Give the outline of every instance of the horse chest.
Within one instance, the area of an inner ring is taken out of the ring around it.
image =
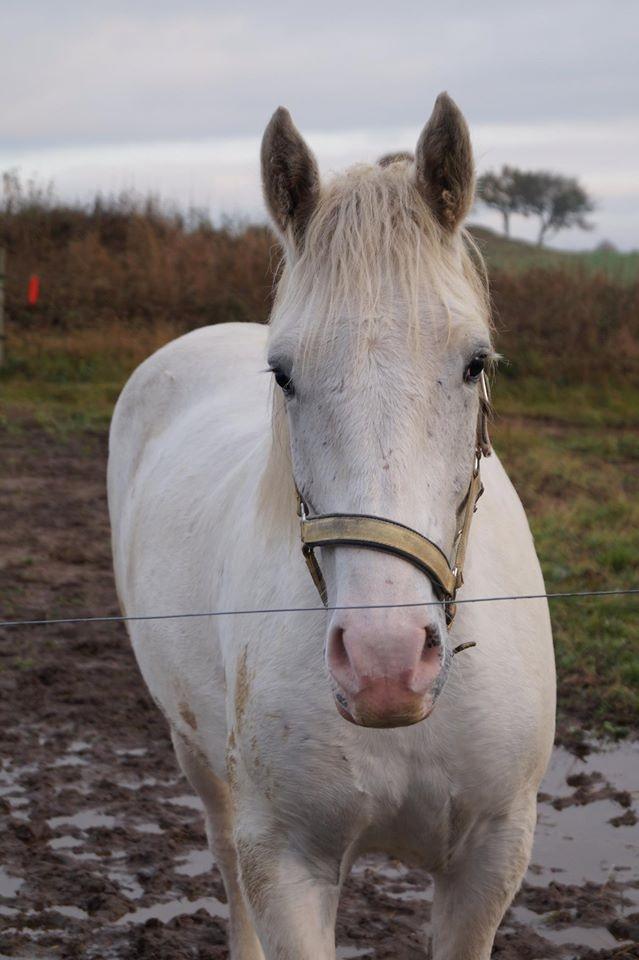
[[[450,778],[441,760],[428,750],[418,732],[364,731],[350,726],[329,711],[313,725],[307,725],[281,711],[266,711],[254,717],[249,707],[242,717],[241,730],[234,735],[238,762],[235,766],[239,789],[275,810],[279,819],[303,821],[319,843],[355,844],[363,849],[379,848],[387,842],[394,851],[407,850],[416,843],[422,851],[424,836],[438,838],[438,844],[447,837],[451,792]]]

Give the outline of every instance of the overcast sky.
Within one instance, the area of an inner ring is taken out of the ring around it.
[[[18,166],[24,174],[53,179],[60,195],[76,198],[133,187],[141,191],[155,190],[183,205],[207,206],[215,216],[223,213],[262,216],[257,159],[261,133],[275,106],[287,105],[327,173],[356,160],[371,160],[389,149],[412,147],[439,91],[446,88],[464,111],[471,126],[479,171],[505,163],[576,174],[597,200],[596,229],[588,235],[575,230],[559,236],[558,246],[592,246],[605,237],[623,248],[639,247],[639,124],[637,51],[639,4],[634,0],[541,0],[526,4],[502,0],[449,3],[327,0],[323,4],[146,0],[0,0],[3,28],[0,38],[1,104],[0,169]],[[531,236],[533,222],[514,221],[513,233]],[[473,219],[497,225],[498,221],[479,209]]]

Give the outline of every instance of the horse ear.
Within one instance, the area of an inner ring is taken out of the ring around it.
[[[290,236],[297,247],[301,246],[306,228],[319,198],[320,182],[316,160],[293,123],[289,111],[280,106],[273,115],[264,133],[261,150],[262,185],[266,204],[276,227],[285,237]]]
[[[419,191],[443,227],[451,231],[458,227],[472,206],[474,194],[474,167],[469,130],[462,113],[445,91],[438,96],[431,116],[420,136],[416,150],[416,180]]]

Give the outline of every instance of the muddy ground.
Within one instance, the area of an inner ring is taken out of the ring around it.
[[[207,852],[200,809],[174,762],[165,724],[145,691],[120,623],[0,630],[0,726],[3,744],[0,777],[0,956],[102,960],[206,960],[226,957],[224,889]],[[540,820],[532,863],[521,891],[498,933],[493,955],[501,960],[639,958],[639,843],[636,745],[628,743],[599,752],[558,747],[540,797]],[[0,610],[4,618],[62,616],[68,612],[117,614],[111,571],[104,485],[106,443],[103,435],[76,434],[63,438],[27,426],[0,436]],[[416,960],[426,955],[431,884],[426,873],[379,857],[359,861],[344,893],[338,925],[339,956]]]

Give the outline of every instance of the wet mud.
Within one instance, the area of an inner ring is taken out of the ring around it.
[[[0,727],[2,734],[0,781],[0,956],[44,960],[173,960],[226,958],[227,907],[222,882],[206,846],[200,805],[176,767],[164,722],[145,691],[121,624],[0,630]],[[521,890],[497,934],[493,956],[506,960],[639,958],[639,744],[627,742],[615,745],[581,745],[580,756],[559,745],[539,795],[539,820],[531,865]],[[105,447],[104,437],[53,438],[36,429],[0,440],[0,606],[4,615],[60,616],[69,611],[116,613],[103,486]],[[356,864],[342,896],[337,933],[339,958],[422,960],[427,955],[432,884],[425,871],[386,858],[366,857]]]

